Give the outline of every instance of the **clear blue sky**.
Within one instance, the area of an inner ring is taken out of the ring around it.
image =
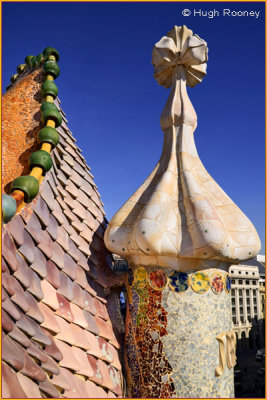
[[[198,115],[198,127],[195,133],[196,144],[201,160],[208,171],[232,199],[253,222],[260,236],[264,253],[265,177],[265,114],[264,3],[257,2],[241,3],[228,2],[224,3],[179,2],[172,3],[3,3],[3,91],[9,82],[10,76],[16,72],[17,65],[23,63],[26,55],[37,55],[47,46],[56,47],[60,53],[60,63],[61,73],[57,81],[62,108],[66,112],[70,127],[93,173],[104,203],[108,220],[147,177],[160,157],[163,138],[159,122],[160,115],[168,96],[169,91],[159,86],[153,76],[151,57],[153,45],[175,25],[186,25],[207,42],[209,49],[208,72],[202,83],[189,91],[189,95]],[[181,15],[184,8],[207,11],[217,9],[221,15],[214,18]],[[221,16],[224,8],[234,11],[260,11],[259,17]]]

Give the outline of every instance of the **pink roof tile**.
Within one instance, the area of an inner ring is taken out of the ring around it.
[[[56,345],[59,349],[63,356],[63,358],[59,363],[60,366],[76,371],[76,372],[80,370],[80,365],[78,361],[74,355],[72,351],[72,347],[62,341],[55,338],[54,340]]]
[[[59,305],[57,297],[55,288],[47,281],[45,280],[44,279],[41,283],[42,290],[44,294],[44,298],[41,301],[50,307],[55,310],[57,310],[59,309]]]
[[[19,383],[22,389],[25,393],[27,398],[42,398],[38,385],[35,383],[30,379],[24,375],[20,373],[18,373],[17,376]]]

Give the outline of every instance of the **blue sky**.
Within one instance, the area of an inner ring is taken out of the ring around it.
[[[60,53],[61,74],[56,80],[62,107],[67,115],[69,126],[93,173],[104,203],[108,220],[112,216],[148,176],[160,157],[163,139],[159,121],[160,115],[170,91],[159,86],[153,76],[151,54],[154,44],[175,25],[186,25],[208,43],[209,55],[207,74],[202,83],[187,91],[198,116],[198,126],[195,132],[195,140],[199,155],[205,167],[218,183],[254,224],[260,236],[264,253],[265,177],[265,55],[264,2],[237,3],[233,2],[118,3],[2,3],[3,63],[2,83],[4,92],[10,77],[28,54],[38,55],[46,46],[56,47]],[[259,16],[223,16],[223,9],[260,12]],[[195,15],[193,9],[205,11],[217,10],[220,15],[213,18]],[[183,16],[181,11],[186,8],[192,12],[191,16]]]

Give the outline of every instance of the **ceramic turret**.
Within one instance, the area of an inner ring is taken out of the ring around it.
[[[128,303],[126,341],[129,395],[135,397],[234,397],[233,382],[233,367],[235,363],[235,338],[231,326],[229,265],[254,257],[260,249],[260,241],[253,225],[208,173],[199,158],[194,141],[194,132],[197,126],[197,116],[187,93],[187,86],[194,88],[206,75],[208,44],[188,28],[176,26],[154,45],[152,57],[154,76],[159,84],[170,89],[170,94],[162,113],[160,121],[164,136],[163,150],[159,161],[149,177],[112,218],[105,233],[105,243],[109,250],[120,255],[129,261],[128,287]]]

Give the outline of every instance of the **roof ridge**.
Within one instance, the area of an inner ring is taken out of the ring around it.
[[[18,73],[11,77],[12,84],[17,81],[19,77],[27,75],[22,72],[29,72],[29,68],[34,69],[38,66],[42,65],[46,78],[41,87],[41,91],[42,97],[45,101],[41,104],[42,122],[45,126],[38,132],[38,143],[41,144],[41,148],[30,155],[29,159],[29,163],[31,170],[30,174],[26,176],[19,176],[13,182],[11,188],[11,195],[3,194],[2,199],[3,221],[5,223],[12,219],[25,205],[33,200],[37,195],[39,191],[39,185],[42,181],[44,176],[52,167],[52,159],[50,154],[53,147],[57,146],[59,140],[59,136],[55,128],[61,125],[62,121],[62,116],[58,109],[54,103],[54,99],[57,97],[58,89],[54,82],[60,72],[57,62],[59,59],[59,53],[55,48],[47,47],[37,56],[27,56],[25,59],[26,64],[22,64],[17,67]]]

